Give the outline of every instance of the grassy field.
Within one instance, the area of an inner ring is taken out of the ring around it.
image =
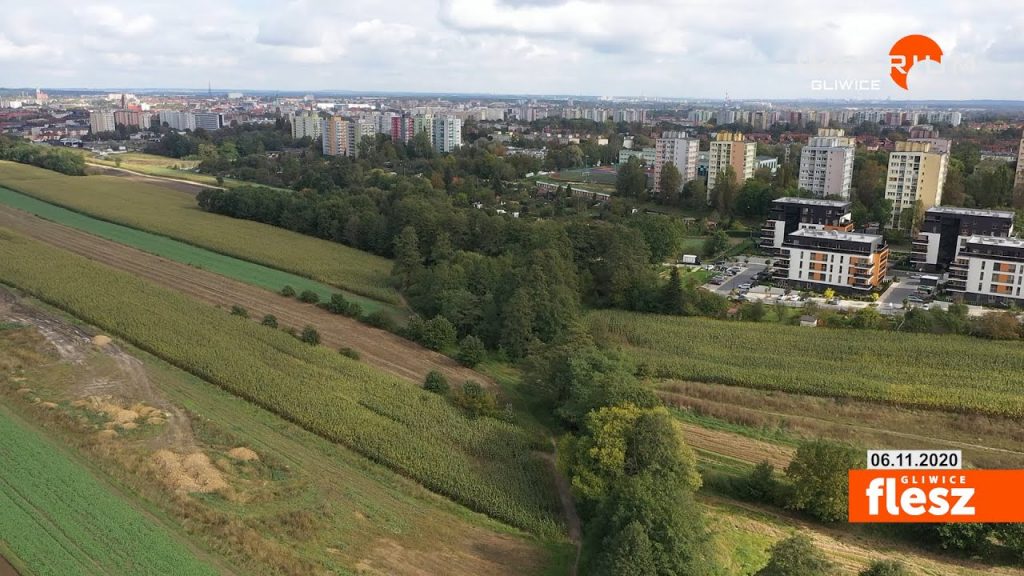
[[[4,231],[0,244],[0,279],[72,314],[128,340],[171,363],[351,449],[473,509],[517,527],[546,536],[560,533],[559,508],[549,469],[532,448],[538,443],[516,426],[488,418],[469,419],[441,397],[410,387],[408,383],[323,347],[308,346],[281,331],[265,328],[247,319],[216,312],[177,293],[156,287],[131,276]]]
[[[49,441],[16,418],[7,408],[0,406],[0,459],[8,464],[0,468],[0,533],[13,560],[36,576],[87,574],[162,575],[167,574],[197,575],[213,575],[218,573],[198,560],[183,544],[95,479],[90,472]]]
[[[306,290],[316,292],[322,301],[328,301],[333,293],[344,292],[347,298],[359,304],[366,313],[386,309],[395,316],[401,315],[400,311],[395,307],[376,300],[353,294],[301,276],[215,252],[163,236],[101,220],[0,187],[0,203],[66,226],[74,228],[175,261],[206,270],[275,292],[289,284],[299,293]]]
[[[120,168],[154,176],[181,179],[213,186],[218,185],[215,177],[207,174],[202,174],[190,171],[200,163],[196,160],[186,160],[136,152],[130,152],[121,154],[112,154],[105,156],[100,156],[85,154],[86,162],[112,167],[118,167],[115,159],[120,159]],[[238,182],[226,180],[222,186],[230,187],[240,185]],[[174,166],[180,167],[176,170]]]
[[[26,165],[0,161],[0,184],[27,195],[108,221],[166,236],[220,253],[297,274],[371,298],[393,304],[401,303],[401,298],[388,282],[392,264],[389,260],[336,243],[318,239],[271,226],[203,212],[197,206],[194,196],[159,186],[136,182],[112,176],[72,177]]]
[[[26,421],[45,429],[48,436],[89,460],[95,473],[127,488],[121,492],[132,501],[167,517],[167,527],[202,545],[224,570],[253,576],[310,575],[418,576],[425,573],[475,576],[566,575],[570,546],[560,541],[538,540],[451,502],[337,444],[332,443],[129,345],[94,347],[88,337],[100,330],[76,322],[48,306],[26,298],[18,300],[19,327],[0,331],[0,400]],[[181,493],[166,482],[168,476],[152,466],[158,451],[207,455],[225,483],[213,493]],[[88,410],[99,391],[126,406],[151,405],[171,414],[166,423],[110,430],[111,420]],[[235,462],[230,455],[240,445],[255,451],[259,460]],[[5,290],[0,287],[0,320],[5,316]],[[51,342],[62,345],[63,359]],[[45,325],[45,336],[34,328]]]
[[[1024,416],[1024,350],[1019,342],[997,342],[962,336],[912,334],[867,330],[808,329],[803,327],[603,311],[590,314],[589,324],[599,342],[626,352],[660,378],[724,384],[817,395],[861,399],[901,405],[1018,417]]]

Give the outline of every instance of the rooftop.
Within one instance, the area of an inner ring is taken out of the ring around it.
[[[867,243],[882,242],[884,237],[878,235],[848,232],[843,232],[836,230],[813,229],[805,228],[790,233],[790,237],[814,238],[840,240],[851,242]]]
[[[778,203],[797,204],[817,206],[824,206],[840,208],[848,207],[851,203],[847,201],[828,200],[815,198],[784,197],[773,200],[773,203]]]
[[[970,244],[979,244],[987,246],[994,246],[1014,248],[1024,248],[1024,239],[1003,237],[987,236],[971,236],[965,241]]]
[[[954,214],[969,216],[981,216],[1003,218],[1014,219],[1015,213],[1008,211],[978,209],[946,206],[938,206],[927,209],[927,213]]]

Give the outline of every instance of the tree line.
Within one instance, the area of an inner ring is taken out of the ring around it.
[[[60,147],[37,145],[23,139],[4,135],[0,135],[0,160],[6,160],[35,166],[69,175],[78,176],[85,175],[85,161],[82,153]]]

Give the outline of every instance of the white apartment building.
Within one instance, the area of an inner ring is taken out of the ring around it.
[[[889,226],[898,229],[901,225],[901,215],[904,210],[914,209],[919,199],[925,210],[941,204],[943,188],[947,172],[948,154],[933,152],[929,142],[897,142],[895,151],[890,153],[885,192],[885,198],[892,203],[893,211]]]
[[[90,111],[89,117],[90,131],[94,134],[114,131],[116,127],[113,111]]]
[[[691,138],[684,132],[678,132],[666,131],[656,141],[654,163],[654,190],[660,190],[661,174],[666,163],[673,163],[682,176],[681,184],[694,180],[697,175],[697,161],[699,141],[695,138]]]
[[[840,291],[865,293],[880,288],[887,271],[889,250],[883,236],[833,230],[801,228],[787,235],[782,245],[781,255],[776,262],[776,278],[794,286],[821,290],[830,287]]]
[[[947,287],[950,291],[962,293],[966,302],[980,304],[1021,304],[1024,300],[1024,240],[1018,238],[987,236],[971,236],[964,241],[957,257],[949,268],[949,282]]]
[[[290,119],[292,137],[296,139],[302,138],[307,136],[315,140],[321,136],[322,122],[318,113],[311,111],[300,111],[293,114]]]
[[[223,116],[221,113],[211,112],[197,112],[193,114],[195,121],[196,130],[197,129],[201,128],[207,131],[215,131],[221,129],[224,125]]]
[[[160,111],[158,118],[161,126],[165,124],[170,128],[178,131],[191,130],[195,130],[196,126],[195,118],[193,114],[188,112],[170,111]]]
[[[817,137],[812,137],[802,151],[798,179],[799,188],[810,192],[817,198],[833,197],[848,201],[850,197],[855,151],[855,143],[853,138],[846,138],[842,129],[819,129]]]
[[[443,116],[434,118],[432,128],[433,136],[432,140],[434,149],[439,152],[446,153],[450,153],[462,145],[462,120],[454,116]]]

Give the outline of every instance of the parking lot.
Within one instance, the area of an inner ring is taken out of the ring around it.
[[[754,280],[756,276],[767,269],[766,264],[751,262],[747,264],[739,263],[728,263],[724,265],[725,269],[734,273],[732,274],[726,271],[719,271],[721,266],[716,267],[716,272],[719,276],[724,277],[724,281],[720,284],[708,283],[704,287],[709,290],[724,296],[730,294],[734,289],[739,290],[741,285],[755,284]]]

